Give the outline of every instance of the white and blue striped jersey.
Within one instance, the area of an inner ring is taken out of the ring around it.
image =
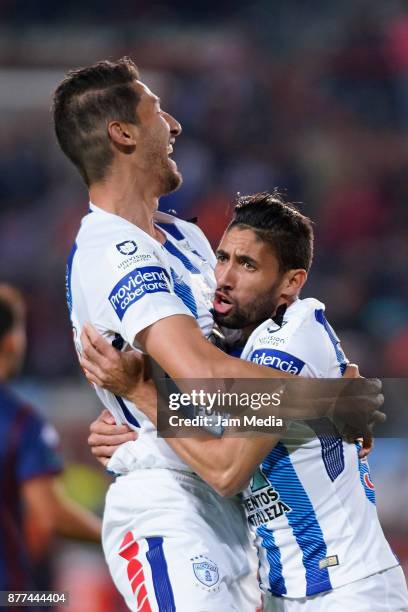
[[[66,289],[76,348],[80,351],[80,333],[85,322],[91,322],[101,334],[119,349],[127,345],[136,347],[135,338],[140,331],[164,318],[179,314],[194,316],[205,336],[212,332],[213,320],[210,311],[215,288],[214,266],[215,256],[205,236],[197,226],[161,212],[155,213],[154,222],[165,233],[166,242],[162,245],[139,228],[122,217],[106,212],[91,203],[89,213],[83,219],[74,245],[68,259],[66,278]],[[186,470],[190,469],[171,449],[163,439],[159,439],[153,425],[134,404],[101,388],[95,388],[99,397],[115,418],[117,423],[126,423],[139,432],[138,441],[121,445],[108,465],[115,473],[125,473],[137,467],[164,467]]]
[[[308,424],[294,423],[290,425],[290,435],[282,439],[263,461],[243,495],[243,499],[249,526],[255,535],[260,565],[261,589],[276,596],[300,598],[342,586],[399,564],[385,538],[377,516],[374,485],[371,480],[367,461],[358,458],[358,445],[347,443],[335,435],[318,435],[314,433],[315,422],[309,420]],[[301,376],[333,378],[341,376],[347,363],[339,341],[324,315],[324,305],[314,298],[298,300],[288,308],[280,326],[269,320],[259,326],[251,335],[243,350],[241,358]]]

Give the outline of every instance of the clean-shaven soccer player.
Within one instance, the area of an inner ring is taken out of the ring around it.
[[[283,377],[281,373],[228,356],[206,340],[212,330],[211,301],[215,286],[213,271],[215,261],[207,240],[198,228],[157,211],[159,198],[180,186],[181,176],[170,155],[181,127],[175,119],[161,109],[159,99],[140,81],[137,69],[130,59],[106,62],[70,72],[55,91],[53,105],[55,130],[61,149],[75,165],[89,188],[90,202],[89,212],[83,219],[68,261],[66,288],[76,347],[80,353],[80,335],[84,323],[89,321],[116,347],[131,346],[143,349],[171,376],[176,378],[249,377]],[[96,392],[118,423],[127,423],[139,432],[138,445],[118,451],[126,474],[112,485],[107,496],[104,519],[103,547],[114,580],[130,609],[145,612],[150,610],[216,612],[221,610],[254,611],[258,591],[248,563],[251,550],[240,507],[236,499],[222,499],[183,462],[163,440],[158,439],[151,423],[134,404],[99,388]],[[247,578],[249,587],[244,589],[241,581]]]
[[[242,496],[249,527],[255,536],[260,565],[259,578],[264,597],[264,610],[288,612],[314,611],[344,612],[344,610],[373,612],[408,611],[408,595],[401,567],[384,537],[375,508],[375,492],[366,459],[359,458],[359,445],[344,442],[338,435],[316,435],[310,424],[293,423],[286,437],[272,446],[271,440],[226,438],[207,440],[174,438],[166,441],[205,480],[223,495],[236,494],[251,479]],[[300,299],[298,295],[306,279],[311,262],[313,233],[309,220],[274,196],[260,195],[242,199],[217,251],[215,312],[216,320],[226,328],[241,328],[248,339],[242,352],[242,358],[283,371],[288,369],[300,376],[332,378],[340,377],[347,363],[338,339],[325,317],[323,304],[316,299]],[[283,305],[287,306],[285,314],[274,320],[269,318],[253,330],[252,320],[262,313],[273,313]],[[282,280],[289,276],[298,289],[291,297],[282,292]],[[139,403],[151,418],[155,420],[155,405]],[[260,449],[262,462],[258,467],[255,461],[254,445]],[[130,397],[141,400],[141,391],[136,390]],[[131,380],[118,386],[131,386]]]

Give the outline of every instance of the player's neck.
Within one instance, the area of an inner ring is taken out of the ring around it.
[[[297,300],[299,296],[297,295],[295,296],[288,296],[280,298],[277,304],[275,310],[271,314],[271,319],[275,316],[279,307],[284,305],[288,308]],[[240,342],[241,344],[245,343],[253,332],[261,324],[258,322],[241,329],[241,337]]]
[[[91,202],[105,211],[119,216],[134,224],[154,238],[162,241],[153,223],[153,216],[157,209],[159,198],[152,188],[133,177],[116,174],[112,175],[103,182],[93,184],[90,188],[89,192]]]

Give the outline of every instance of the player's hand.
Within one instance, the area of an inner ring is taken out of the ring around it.
[[[362,438],[362,448],[360,452],[360,457],[364,457],[371,451],[373,444],[373,429],[375,425],[384,423],[386,419],[385,413],[381,411],[382,406],[384,402],[384,397],[382,393],[382,382],[378,379],[366,379],[361,377],[350,381],[348,385],[342,390],[339,399],[336,403],[333,414],[333,421],[340,423],[339,430],[344,438],[349,441],[354,441],[359,438]]]
[[[127,425],[116,425],[114,418],[106,408],[90,425],[90,434],[88,438],[88,444],[91,448],[91,452],[105,468],[113,454],[121,444],[137,439],[137,433],[129,428]]]
[[[377,379],[360,378],[316,379],[299,379],[292,381],[285,380],[284,390],[279,407],[279,416],[288,420],[303,420],[329,418],[333,422],[344,438],[354,440],[360,437],[367,441],[365,445],[369,448],[373,425],[385,422],[385,415],[381,410],[384,400],[381,381]]]
[[[361,459],[366,458],[373,449],[374,445],[374,440],[371,432],[366,434],[365,438],[355,438],[353,432],[348,436],[346,436],[346,440],[351,443],[355,442],[359,442],[361,445],[361,447],[358,454]],[[348,364],[344,373],[343,378],[362,378],[359,371],[358,365],[354,364]],[[383,422],[385,419],[385,414],[379,411],[375,411],[375,415],[379,422]],[[373,425],[371,425],[372,430]]]
[[[146,376],[146,370],[143,355],[133,350],[122,352],[116,349],[99,334],[91,324],[85,324],[81,333],[82,355],[78,358],[88,381],[106,389],[114,394],[122,397],[129,398],[140,380]]]

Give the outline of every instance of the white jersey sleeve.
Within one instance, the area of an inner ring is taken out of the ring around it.
[[[173,280],[169,264],[161,246],[137,228],[129,224],[120,223],[117,231],[112,226],[110,240],[101,245],[95,240],[89,242],[79,234],[76,272],[79,276],[81,286],[85,288],[87,296],[92,296],[92,300],[87,299],[90,319],[101,332],[112,331],[121,335],[130,345],[134,345],[137,333],[160,320],[169,316],[180,314],[192,316],[191,312],[174,292]]]
[[[288,308],[280,326],[269,319],[255,330],[248,340],[241,355],[243,359],[289,373],[309,377],[335,378],[342,375],[348,362],[341,347],[340,342],[324,315],[325,305],[313,298],[298,300]]]

